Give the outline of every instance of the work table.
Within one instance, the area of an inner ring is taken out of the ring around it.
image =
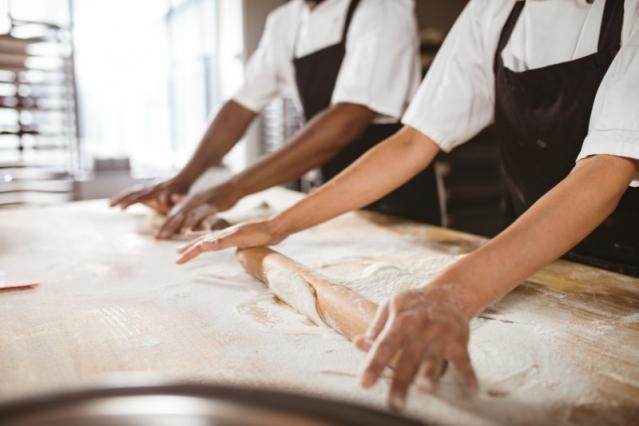
[[[273,297],[237,263],[232,250],[205,254],[185,266],[175,266],[177,241],[155,241],[150,234],[147,211],[138,206],[126,214],[109,208],[103,200],[43,208],[0,211],[0,271],[40,282],[39,288],[0,293],[0,399],[5,400],[38,392],[95,383],[115,377],[148,376],[169,380],[224,383],[276,388],[384,407],[388,381],[367,392],[358,387],[357,375],[365,358],[348,340],[313,325],[283,305],[265,313],[264,306]],[[434,424],[628,424],[639,417],[639,280],[560,260],[540,272],[474,320],[471,354],[482,383],[482,393],[471,399],[456,386],[454,372],[447,373],[434,396],[413,391],[407,414]],[[370,213],[352,213],[287,239],[277,249],[302,263],[319,269],[355,258],[379,257],[399,251],[424,257],[466,253],[481,245],[485,239],[445,229],[405,222]],[[263,200],[278,211],[300,198],[299,194],[275,188],[242,201],[236,211],[252,209]]]

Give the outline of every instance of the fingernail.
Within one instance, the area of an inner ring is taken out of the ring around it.
[[[362,337],[356,338],[355,345],[361,350],[369,351],[371,345],[369,341]]]
[[[369,388],[373,386],[375,382],[373,377],[370,375],[364,375],[361,380],[361,383],[362,387],[367,388]]]
[[[392,409],[396,411],[400,411],[404,408],[405,404],[405,401],[401,396],[397,395],[391,395],[390,400],[390,405]]]

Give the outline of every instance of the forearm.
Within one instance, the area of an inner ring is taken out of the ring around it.
[[[256,115],[256,113],[244,107],[233,100],[229,100],[221,108],[206,131],[198,147],[185,167],[180,171],[179,176],[190,183],[192,183],[203,173],[209,168],[218,164],[237,142],[241,139]]]
[[[417,131],[407,126],[400,131],[372,149],[341,173],[316,191],[271,220],[271,225],[277,234],[288,235],[319,224],[346,212],[363,207],[375,201],[405,183],[429,165],[439,150],[438,146],[431,140]]]
[[[451,290],[460,307],[472,318],[486,307],[506,294],[538,270],[567,252],[588,235],[613,212],[632,179],[636,169],[635,162],[623,158],[608,156],[598,156],[581,161],[565,179],[536,203],[512,225],[484,246],[469,255],[439,276],[429,287]]]
[[[325,163],[345,147],[363,134],[373,120],[375,113],[364,106],[349,104],[338,104],[321,113],[310,122],[285,145],[274,152],[264,157],[232,179],[233,187],[243,196],[251,194],[299,178],[305,173]]]

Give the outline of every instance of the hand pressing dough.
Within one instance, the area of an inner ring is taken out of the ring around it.
[[[165,222],[167,218],[167,216],[161,214],[156,211],[152,211],[150,215],[149,216],[149,225],[154,234],[156,233],[161,229]]]
[[[234,225],[245,222],[267,219],[276,213],[274,209],[265,201],[264,201],[254,207],[247,210],[237,211],[231,210],[227,212],[223,212],[218,215],[220,218],[226,220],[230,225]],[[168,217],[163,215],[153,210],[149,213],[148,220],[148,230],[146,233],[154,234],[158,232]]]
[[[163,225],[167,217],[154,210],[143,210],[140,207],[139,212],[135,211],[136,224],[135,229],[136,233],[146,236],[155,236]]]
[[[275,212],[267,202],[261,202],[261,203],[247,210],[237,211],[231,210],[227,212],[223,212],[218,215],[221,219],[225,220],[230,226],[244,222],[260,220],[266,219],[272,216]],[[148,224],[140,228],[139,233],[155,235],[165,223],[167,216],[161,214],[153,210],[148,215]]]

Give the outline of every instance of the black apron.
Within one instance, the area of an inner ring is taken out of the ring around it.
[[[620,47],[624,13],[623,0],[606,0],[597,53],[582,58],[523,72],[515,72],[505,67],[501,55],[525,5],[524,0],[516,3],[502,31],[495,56],[496,96],[495,125],[498,133],[512,219],[522,214],[570,173],[588,132],[590,116],[596,94],[601,82]],[[628,275],[639,276],[639,188],[628,188],[615,211],[594,231],[571,251],[566,258]]]
[[[298,90],[307,122],[320,112],[329,108],[338,76],[346,50],[346,39],[351,21],[360,0],[351,0],[348,10],[341,41],[337,44],[322,49],[306,56],[293,59]],[[435,224],[441,223],[439,202],[434,167],[429,167],[401,187],[366,208],[399,217]],[[373,124],[359,137],[321,167],[321,183],[327,182],[354,162],[371,148],[395,133],[402,127],[400,123],[392,124]]]

